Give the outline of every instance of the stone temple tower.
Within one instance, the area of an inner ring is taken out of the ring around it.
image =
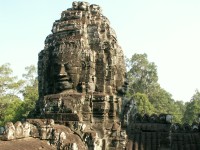
[[[121,48],[118,44],[115,32],[110,26],[109,20],[101,14],[101,8],[97,5],[90,5],[86,2],[73,2],[72,7],[66,10],[61,13],[61,18],[53,23],[52,34],[48,35],[45,41],[45,48],[39,53],[38,68],[39,92],[39,99],[36,108],[36,116],[38,117],[54,119],[55,123],[63,124],[71,128],[75,132],[81,136],[87,137],[88,140],[93,138],[94,135],[100,139],[100,141],[105,148],[108,147],[115,149],[117,148],[121,149],[125,146],[126,136],[125,132],[121,130],[121,124],[119,118],[121,110],[122,97],[126,89],[125,71],[125,66],[123,52]],[[93,149],[94,145],[93,143],[86,140],[89,149]]]
[[[187,124],[172,124],[172,116],[169,114],[154,114],[150,115],[146,114],[142,115],[137,113],[137,108],[133,98],[127,102],[122,113],[121,109],[124,95],[127,87],[125,66],[123,53],[121,48],[118,44],[116,35],[114,31],[110,26],[108,19],[101,14],[101,8],[97,5],[91,5],[86,2],[73,2],[72,7],[66,10],[61,13],[61,18],[53,23],[52,34],[48,35],[45,41],[45,47],[39,54],[38,67],[39,97],[34,112],[30,113],[29,118],[23,121],[18,121],[14,124],[11,122],[7,122],[4,128],[0,128],[0,148],[12,150],[19,149],[25,150],[30,149],[81,150],[144,150],[148,149],[157,150],[177,150],[181,149],[196,150],[200,150],[200,123],[195,122],[191,125]],[[12,140],[16,140],[13,142],[3,142],[3,140],[7,141]]]

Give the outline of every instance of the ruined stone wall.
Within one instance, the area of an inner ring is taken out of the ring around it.
[[[129,140],[129,141],[127,145],[127,149],[134,150],[181,150],[185,149],[190,150],[196,150],[200,149],[200,124],[198,123],[193,123],[192,125],[186,124],[171,123],[171,115],[164,114],[156,115],[155,114],[150,116],[149,115],[145,115],[143,116],[139,114],[136,114],[132,120],[131,119],[127,127],[127,132]]]

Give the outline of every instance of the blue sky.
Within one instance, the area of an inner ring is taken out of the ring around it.
[[[178,100],[189,101],[196,89],[200,89],[200,41],[200,0],[125,0],[121,1],[101,0],[89,0],[89,4],[99,4],[103,10],[103,14],[109,18],[111,25],[116,31],[119,43],[122,47],[126,56],[129,57],[135,53],[147,53],[149,61],[155,62],[158,71],[159,81],[162,87],[172,94],[174,99]],[[20,78],[25,71],[24,68],[32,64],[37,65],[38,54],[44,47],[44,41],[47,35],[51,33],[51,29],[54,21],[60,18],[61,12],[71,6],[72,0],[7,0],[5,1],[1,1],[0,10],[0,16],[1,20],[0,27],[0,49],[1,53],[0,58],[0,65],[9,62],[15,74]]]

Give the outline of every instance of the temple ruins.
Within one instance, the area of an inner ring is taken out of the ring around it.
[[[34,111],[30,113],[29,118],[22,122],[19,121],[15,123],[7,122],[1,136],[0,146],[3,141],[22,141],[28,138],[39,139],[36,143],[44,142],[48,143],[42,149],[73,150],[180,150],[184,149],[191,150],[196,150],[200,149],[200,127],[198,122],[191,125],[185,124],[183,125],[171,123],[172,116],[170,114],[150,115],[142,115],[137,113],[137,105],[134,100],[130,100],[125,104],[125,96],[128,84],[126,77],[126,71],[123,52],[122,49],[118,43],[116,34],[109,21],[102,13],[101,7],[97,5],[84,2],[73,2],[72,7],[62,12],[60,18],[53,23],[52,33],[46,37],[44,48],[38,55],[38,67],[39,97]],[[32,149],[31,147],[26,149]]]

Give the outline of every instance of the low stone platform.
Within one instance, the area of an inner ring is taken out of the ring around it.
[[[46,140],[41,140],[37,138],[34,138],[30,137],[28,138],[20,139],[9,141],[1,141],[0,139],[0,144],[1,150],[55,150],[56,148],[51,146]]]

